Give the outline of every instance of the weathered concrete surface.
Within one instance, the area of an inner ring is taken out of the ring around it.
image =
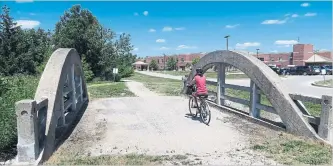
[[[272,136],[268,129],[256,124],[224,114],[212,108],[212,120],[209,126],[203,124],[197,119],[193,119],[187,116],[188,110],[188,99],[180,97],[152,96],[154,97],[134,97],[116,98],[98,99],[90,101],[89,107],[78,125],[72,134],[59,150],[59,154],[66,155],[66,153],[73,154],[78,157],[83,156],[114,155],[118,155],[135,153],[153,155],[186,155],[192,163],[198,163],[214,165],[275,165],[276,163],[260,154],[249,149],[250,143],[254,137],[261,137],[264,141],[266,136]],[[52,158],[57,159],[57,152]]]
[[[81,61],[79,56],[75,49],[63,48],[59,48],[53,53],[47,63],[39,82],[38,87],[35,94],[35,100],[40,101],[44,98],[48,98],[48,105],[46,127],[46,132],[45,130],[46,137],[46,141],[44,149],[42,156],[42,160],[46,160],[53,153],[55,146],[55,131],[57,126],[58,120],[62,112],[61,112],[63,104],[63,89],[65,82],[67,78],[67,73],[69,76],[73,63],[77,67],[76,74],[82,76],[82,80],[83,96],[86,102],[88,101],[88,97],[87,92]],[[77,108],[78,110],[81,108]]]
[[[205,71],[209,69],[214,63],[225,63],[234,66],[246,74],[263,92],[267,97],[281,118],[286,127],[288,131],[295,134],[309,137],[317,139],[322,140],[315,131],[306,120],[302,117],[302,113],[293,101],[289,96],[290,92],[284,89],[284,85],[282,81],[277,74],[261,61],[253,56],[248,56],[239,52],[227,51],[215,51],[205,55],[200,60],[193,68],[201,67]],[[193,79],[195,72],[193,69],[189,76],[188,81]],[[183,91],[186,92],[186,86]]]

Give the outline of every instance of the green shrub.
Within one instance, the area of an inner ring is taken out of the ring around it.
[[[134,69],[130,66],[128,67],[123,67],[119,69],[119,74],[121,78],[129,77],[134,73]]]
[[[33,99],[38,83],[39,79],[34,76],[26,76],[19,75],[15,76],[9,77],[4,77],[0,78],[0,107],[0,150],[6,149],[14,146],[17,142],[17,136],[15,108],[15,102],[24,99]]]

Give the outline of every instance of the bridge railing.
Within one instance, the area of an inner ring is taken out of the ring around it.
[[[33,161],[37,159],[44,145],[45,135],[46,124],[48,104],[48,100],[47,98],[41,101],[31,100],[23,100],[16,102],[17,127],[18,133],[18,142],[17,147],[18,153],[17,157],[18,161]]]
[[[295,104],[299,107],[303,114],[303,116],[308,122],[308,123],[312,125],[320,137],[326,140],[331,139],[329,134],[331,129],[330,126],[333,121],[333,114],[331,109],[332,107],[332,96],[322,95],[321,98],[296,94],[290,94],[290,97],[294,100]],[[274,108],[274,107],[262,104],[261,103],[261,91],[257,88],[251,89],[251,87],[229,84],[223,84],[222,87],[236,90],[250,92],[250,100],[234,97],[223,94],[221,94],[221,105],[225,105],[225,100],[249,106],[249,115],[255,118],[260,118],[260,111],[262,110],[278,115]],[[310,114],[306,107],[304,106],[303,102],[308,102],[314,104],[321,105],[320,117],[315,116]],[[217,104],[218,97],[217,92],[209,90],[209,94],[211,95],[208,100]],[[214,81],[207,81],[207,85],[212,85],[217,87],[218,83]],[[253,84],[251,80],[251,84],[253,88]],[[254,92],[255,89],[256,95]],[[257,95],[257,97],[253,96]]]
[[[23,100],[16,102],[17,126],[18,143],[17,146],[18,152],[16,162],[21,163],[25,163],[26,162],[30,164],[47,160],[52,154],[58,144],[63,138],[65,133],[70,130],[72,125],[77,118],[78,114],[85,110],[85,105],[89,102],[85,80],[81,61],[79,56],[75,49],[60,48],[53,53],[50,58],[41,77],[33,100]]]

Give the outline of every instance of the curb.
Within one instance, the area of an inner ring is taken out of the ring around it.
[[[313,86],[327,88],[333,88],[333,87],[328,86],[320,85],[313,83],[310,84]]]

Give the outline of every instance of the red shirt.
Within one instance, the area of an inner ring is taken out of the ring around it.
[[[196,93],[199,94],[207,94],[208,92],[207,88],[206,87],[206,77],[204,75],[201,77],[198,75],[197,74],[194,78],[196,83],[197,91]]]

